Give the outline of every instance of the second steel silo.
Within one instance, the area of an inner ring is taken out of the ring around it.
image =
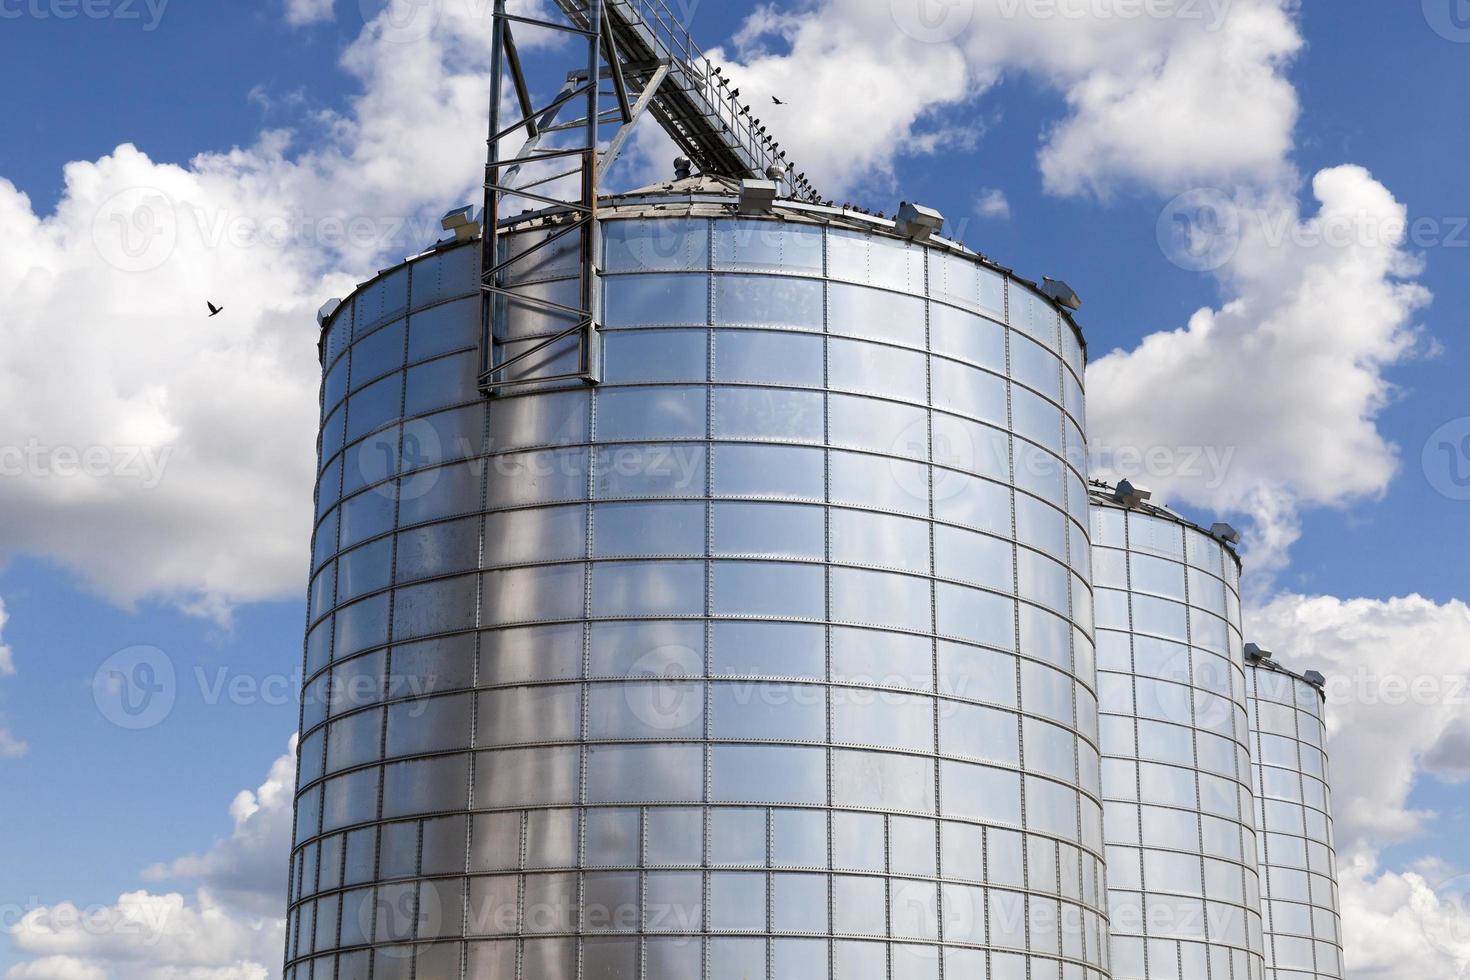
[[[1092,522],[1105,817],[1113,976],[1123,980],[1261,980],[1264,969],[1245,666],[1241,637],[1240,562],[1230,542],[1235,534],[1222,524],[1208,532],[1166,509],[1145,504],[1129,485],[1094,492]]]
[[[779,201],[761,216],[741,215],[737,183],[708,177],[673,182],[602,202],[602,377],[596,387],[534,384],[561,369],[557,346],[523,362],[516,389],[480,391],[478,243],[448,244],[368,281],[325,323],[321,471],[292,885],[289,977],[396,977],[923,980],[971,975],[1000,980],[1096,980],[1108,976],[1087,492],[1083,479],[1083,345],[1073,321],[1031,285],[943,238],[915,242],[891,221],[817,204]],[[575,288],[575,255],[534,245],[555,234],[554,211],[507,223],[510,290],[553,300]],[[510,296],[502,310],[506,351],[559,335],[566,325]],[[1215,551],[1219,603],[1228,569]]]

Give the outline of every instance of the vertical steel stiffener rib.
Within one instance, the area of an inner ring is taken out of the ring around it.
[[[773,165],[795,172],[774,140],[765,135],[663,0],[554,0],[558,18],[509,13],[506,0],[495,0],[493,15],[491,105],[484,197],[481,274],[483,305],[481,388],[487,395],[518,385],[567,382],[598,383],[601,374],[600,313],[601,244],[598,217],[599,189],[641,117],[651,114],[703,173],[736,178],[763,178]],[[550,237],[533,251],[576,234],[580,239],[580,303],[575,309],[506,288],[506,269],[529,254],[506,255],[503,227],[507,200],[519,197],[534,209],[556,213]],[[585,44],[586,63],[568,72],[566,84],[548,103],[537,105],[514,35],[516,25],[559,32]],[[551,313],[571,322],[566,330],[507,357],[503,326],[511,299],[521,307]],[[567,373],[516,377],[509,370],[575,336],[578,344],[577,368]],[[814,203],[823,200],[802,175],[788,178],[788,196]],[[560,124],[556,119],[581,97],[586,99],[585,117]],[[507,74],[514,92],[515,111],[504,106]],[[510,155],[502,144],[522,133],[526,140]],[[604,147],[603,125],[618,127]],[[611,82],[611,93],[602,93],[604,80]]]

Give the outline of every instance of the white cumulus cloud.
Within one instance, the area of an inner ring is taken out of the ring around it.
[[[363,89],[345,113],[320,117],[311,133],[270,132],[231,152],[201,155],[184,166],[161,165],[133,146],[67,168],[65,194],[53,213],[39,216],[23,194],[0,179],[0,216],[10,233],[0,247],[0,294],[10,327],[0,342],[0,460],[19,467],[0,526],[0,554],[36,554],[73,570],[90,588],[121,604],[156,598],[222,617],[238,602],[297,594],[305,568],[316,382],[312,314],[321,300],[438,235],[432,219],[449,203],[470,199],[481,160],[488,36],[480,0],[396,1],[369,23],[341,60]],[[1283,71],[1300,42],[1287,0],[1237,0],[1224,11],[1205,3],[1142,21],[1096,15],[1059,17],[1023,0],[976,0],[963,23],[935,25],[914,0],[883,4],[828,0],[798,14],[758,8],[725,56],[740,87],[792,149],[797,164],[834,195],[862,182],[885,181],[903,155],[970,145],[984,128],[974,101],[1008,73],[1028,73],[1067,95],[1071,113],[1046,133],[1041,160],[1050,187],[1063,192],[1137,182],[1164,187],[1199,178],[1280,181],[1295,105]],[[1191,119],[1177,139],[1131,131],[1120,119]],[[1000,216],[1004,198],[982,198],[983,213]],[[1264,296],[1238,315],[1265,318]],[[668,144],[640,136],[639,148],[664,153]],[[203,316],[206,299],[226,307],[220,318]],[[1280,293],[1291,285],[1267,281],[1256,288]],[[287,12],[322,10],[318,3],[296,3]],[[1290,511],[1295,502],[1257,499]],[[1144,109],[1129,108],[1147,90]]]
[[[288,881],[286,856],[292,832],[292,804],[296,770],[294,744],[291,751],[277,759],[265,781],[255,791],[243,790],[232,803],[229,811],[234,822],[232,834],[203,855],[189,855],[145,869],[144,880],[159,881],[196,878],[205,881],[211,892],[230,904],[268,916],[280,913]]]
[[[1398,450],[1377,430],[1376,419],[1394,395],[1388,370],[1412,355],[1417,345],[1414,317],[1431,298],[1413,279],[1419,264],[1403,247],[1405,208],[1363,168],[1346,166],[1322,171],[1311,181],[1316,213],[1300,214],[1293,203],[1270,195],[1255,206],[1233,204],[1217,230],[1227,262],[1220,271],[1228,299],[1220,308],[1202,308],[1180,329],[1149,335],[1136,348],[1095,357],[1089,371],[1089,423],[1100,465],[1194,506],[1250,515],[1255,521],[1250,564],[1254,572],[1271,572],[1283,564],[1303,507],[1341,505],[1383,493],[1398,469]]]
[[[436,218],[451,204],[471,199],[482,162],[488,41],[478,0],[446,0],[419,32],[397,7],[373,20],[342,57],[363,88],[346,113],[321,117],[313,133],[266,132],[252,145],[196,157],[183,166],[157,163],[141,148],[125,145],[99,160],[68,165],[61,200],[50,214],[37,214],[27,196],[0,178],[0,306],[6,310],[6,329],[0,337],[0,462],[6,481],[6,506],[0,510],[0,560],[19,554],[39,556],[72,570],[87,587],[120,604],[156,599],[224,618],[235,603],[297,595],[304,586],[310,519],[318,381],[314,313],[323,300],[440,236]],[[208,318],[206,300],[225,307],[223,315]]]
[[[7,980],[107,980],[107,974],[100,966],[74,957],[64,956],[47,956],[18,965],[7,971],[6,976]]]
[[[333,0],[286,0],[285,13],[287,23],[293,26],[302,26],[329,21],[333,18]]]
[[[981,217],[1003,220],[1009,219],[1011,215],[1011,206],[1008,198],[1004,191],[998,188],[987,188],[981,192],[976,201],[976,211]]]
[[[1463,978],[1470,966],[1470,876],[1458,874],[1431,861],[1414,870],[1399,872],[1381,869],[1370,857],[1343,862],[1339,875],[1341,887],[1343,931],[1349,945],[1347,965],[1350,980],[1426,980],[1430,978]]]
[[[0,759],[13,759],[25,756],[29,750],[28,744],[16,736],[5,726],[3,713],[0,713]],[[11,677],[16,673],[13,651],[4,641],[4,629],[8,622],[8,614],[4,601],[0,598],[0,679]]]
[[[0,464],[7,468],[0,555],[33,554],[71,569],[90,588],[122,604],[157,599],[223,617],[234,603],[299,594],[306,565],[317,375],[313,313],[321,301],[438,235],[434,218],[451,204],[472,200],[482,157],[488,47],[481,0],[395,1],[342,55],[362,92],[343,113],[320,116],[311,132],[266,132],[245,146],[167,166],[133,145],[67,168],[61,202],[47,215],[0,179],[0,309]],[[889,183],[903,158],[973,145],[986,131],[987,92],[1021,74],[1062,96],[1066,114],[1038,128],[1038,168],[1050,193],[1107,195],[1120,188],[1225,187],[1246,218],[1217,271],[1223,300],[1129,350],[1100,357],[1092,370],[1092,433],[1103,447],[1215,447],[1220,469],[1149,479],[1162,495],[1254,518],[1254,564],[1280,565],[1305,507],[1343,505],[1384,492],[1399,463],[1375,420],[1394,393],[1388,371],[1415,350],[1414,316],[1429,300],[1399,236],[1404,207],[1361,167],[1329,168],[1310,182],[1315,207],[1301,209],[1290,155],[1299,102],[1286,73],[1302,45],[1293,0],[1188,3],[1163,17],[1057,16],[1026,0],[960,0],[935,22],[931,0],[820,0],[793,14],[762,7],[719,58],[811,179],[834,196]],[[148,882],[198,882],[192,893],[135,891],[96,911],[59,904],[33,911],[10,932],[25,959],[6,980],[257,980],[279,970],[294,751],[232,805],[233,833],[210,850],[147,869]],[[1379,869],[1381,848],[1425,832],[1436,816],[1412,809],[1408,796],[1427,765],[1451,780],[1465,728],[1445,698],[1413,711],[1356,695],[1332,702],[1336,786],[1350,964],[1362,980],[1444,976],[1459,947],[1418,935],[1458,935],[1457,902],[1425,870]],[[1252,614],[1256,637],[1292,664],[1346,677],[1364,664],[1421,678],[1464,675],[1470,615],[1461,603],[1281,597]],[[287,0],[287,19],[306,24],[331,12],[325,0]],[[1377,234],[1327,241],[1321,232],[1364,217]],[[203,317],[206,298],[226,306],[221,318]],[[21,744],[0,728],[0,756]],[[67,924],[90,913],[99,934]]]
[[[1458,600],[1440,604],[1419,596],[1382,600],[1282,595],[1247,615],[1249,630],[1263,647],[1273,650],[1288,667],[1320,670],[1328,679],[1328,725],[1338,846],[1346,853],[1367,852],[1420,835],[1433,824],[1436,815],[1412,809],[1408,798],[1422,772],[1422,758],[1459,734],[1470,704],[1470,607]]]
[[[1462,743],[1464,720],[1470,709],[1470,608],[1458,600],[1440,604],[1418,596],[1381,600],[1283,595],[1246,614],[1249,633],[1290,668],[1320,670],[1327,679],[1328,746],[1347,965],[1351,980],[1410,980],[1463,976],[1470,965],[1470,875],[1429,857],[1402,868],[1385,867],[1380,856],[1388,846],[1455,830],[1451,816],[1414,808],[1409,795],[1422,780],[1463,776],[1463,758],[1437,778],[1431,760]]]
[[[9,677],[15,674],[13,651],[3,640],[3,633],[9,618],[4,601],[0,598],[0,677]]]
[[[1096,352],[1090,387],[1092,437],[1103,449],[1170,452],[1195,462],[1140,474],[1152,490],[1195,506],[1248,515],[1257,583],[1284,564],[1303,510],[1382,494],[1397,470],[1397,451],[1378,431],[1377,418],[1395,392],[1388,371],[1415,352],[1414,316],[1431,298],[1414,280],[1419,267],[1404,245],[1404,208],[1389,190],[1355,165],[1328,168],[1312,177],[1306,206],[1292,157],[1299,101],[1288,72],[1303,46],[1296,0],[1195,0],[1149,4],[1023,0],[892,1],[824,0],[795,14],[763,6],[748,18],[728,58],[729,74],[816,183],[835,196],[885,184],[902,158],[981,138],[998,83],[1020,75],[1061,95],[1067,108],[1059,118],[1038,121],[1038,164],[1045,188],[1053,194],[1107,197],[1119,189],[1150,190],[1167,197],[1194,189],[1223,204],[1234,226],[1202,229],[1175,258],[1190,269],[1214,273],[1222,296],[1218,304],[1124,352]],[[1002,217],[1006,199],[982,187],[977,212]],[[783,122],[785,110],[768,108],[771,94],[794,98],[800,126]],[[1196,256],[1193,245],[1220,252]]]
[[[748,18],[731,52],[721,52],[742,92],[818,185],[834,196],[891,176],[896,160],[977,141],[986,130],[984,95],[1009,76],[1027,76],[1061,94],[1069,111],[1042,132],[1038,160],[1047,189],[1059,194],[1108,193],[1117,186],[1140,186],[1173,192],[1201,181],[1279,182],[1284,176],[1299,104],[1286,72],[1302,44],[1293,0],[1181,0],[1143,5],[1102,0],[1080,4],[1030,0],[890,0],[823,0],[795,15],[764,5]],[[771,110],[771,94],[792,101],[791,110]]]
[[[826,195],[844,195],[863,183],[891,181],[894,164],[904,156],[923,154],[973,137],[972,128],[928,124],[935,109],[964,102],[973,92],[971,73],[963,52],[955,45],[927,45],[905,36],[883,17],[876,24],[868,5],[832,0],[807,14],[782,15],[760,8],[737,37],[734,50],[714,49],[710,56],[727,67],[742,98],[777,136],[797,167]],[[788,105],[776,107],[772,98],[781,98]]]
[[[7,727],[0,727],[0,759],[14,759],[23,757],[29,753],[29,744],[16,736]]]
[[[1030,67],[1049,75],[1064,93],[1071,113],[1049,132],[1039,159],[1047,188],[1058,193],[1106,192],[1117,182],[1138,184],[1168,192],[1204,182],[1275,181],[1292,147],[1299,100],[1284,72],[1303,43],[1292,17],[1293,2],[1228,0],[1217,7],[1191,1],[1159,5],[1173,14],[1144,29],[1121,20],[1085,19],[1046,37],[1033,34]],[[1065,51],[1071,41],[1095,56],[1084,60]],[[1070,35],[1091,35],[1079,41]]]
[[[144,872],[147,880],[191,879],[198,884],[191,896],[178,891],[159,893],[142,890],[122,894],[114,904],[83,908],[67,901],[30,909],[8,930],[12,947],[27,959],[6,971],[5,980],[254,980],[278,976],[284,951],[287,862],[289,854],[296,748],[294,737],[286,754],[276,760],[259,788],[239,794],[230,807],[234,831],[203,856],[187,856]]]

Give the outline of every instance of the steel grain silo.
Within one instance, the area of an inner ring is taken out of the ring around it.
[[[1087,492],[1083,479],[1083,344],[1071,319],[1028,284],[945,239],[913,240],[890,221],[823,205],[783,200],[759,218],[740,214],[739,183],[704,176],[602,201],[600,384],[535,383],[564,372],[576,351],[552,342],[516,363],[513,389],[483,394],[478,243],[447,244],[363,284],[324,324],[321,458],[291,897],[288,977],[650,978],[900,980],[968,976],[1007,980],[1097,980],[1108,975]],[[500,242],[508,267],[495,340],[510,355],[563,335],[576,298],[578,258],[549,211],[506,222]],[[1227,568],[1217,548],[1211,572],[1223,607]],[[1242,892],[1255,873],[1229,856]],[[1233,726],[1242,690],[1223,691]]]
[[[1127,494],[1104,489],[1093,494],[1092,523],[1107,862],[1114,977],[1124,980],[1260,980],[1264,971],[1245,665],[1241,640],[1240,561],[1228,543],[1163,508],[1120,502]]]
[[[1322,675],[1292,673],[1266,654],[1251,649],[1247,673],[1257,800],[1258,854],[1261,873],[1267,980],[1318,980],[1343,977],[1337,869],[1332,826],[1330,784],[1324,718],[1324,691]]]

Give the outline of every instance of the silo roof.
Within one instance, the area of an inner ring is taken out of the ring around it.
[[[1243,568],[1242,559],[1234,546],[1213,536],[1211,530],[1165,506],[1148,503],[1143,503],[1128,507],[1117,501],[1112,496],[1113,486],[1103,481],[1093,479],[1089,487],[1089,495],[1093,504],[1122,510],[1138,512],[1175,523],[1199,532],[1218,542],[1235,561],[1238,567]]]

